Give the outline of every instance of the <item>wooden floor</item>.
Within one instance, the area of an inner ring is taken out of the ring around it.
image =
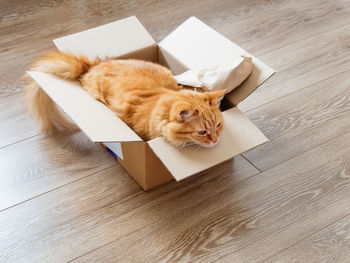
[[[126,0],[120,1],[0,0],[0,262],[259,262],[350,262],[350,0],[200,0],[196,1]],[[136,14],[157,42],[188,17],[194,15],[277,70],[278,73],[241,104],[241,108],[269,138],[271,142],[179,183],[172,182],[148,192],[143,192],[114,159],[99,146],[92,144],[81,132],[70,136],[48,137],[41,135],[32,118],[25,112],[22,75],[30,62],[43,50],[53,48],[52,39]]]

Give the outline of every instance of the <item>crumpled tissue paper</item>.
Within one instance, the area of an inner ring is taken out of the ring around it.
[[[218,66],[206,69],[192,69],[174,77],[177,82],[182,85],[189,86],[197,88],[201,88],[206,91],[226,90],[226,94],[230,92],[241,84],[244,80],[248,78],[252,71],[253,65],[252,58],[250,57],[241,56],[239,59],[222,64]]]

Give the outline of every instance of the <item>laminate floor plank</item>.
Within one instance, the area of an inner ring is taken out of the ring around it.
[[[100,146],[89,141],[86,136],[80,132],[72,135],[64,135],[57,137],[36,136],[31,138],[4,148],[0,149],[0,210],[24,201],[63,185],[116,164],[112,156]]]
[[[312,263],[344,263],[349,262],[350,256],[350,249],[343,240],[326,228],[326,229],[316,233],[308,238],[289,248],[285,250],[273,257],[266,261],[268,263],[288,262],[299,263],[305,262]]]
[[[350,179],[348,175],[350,170],[350,132],[277,166],[241,182],[237,183],[234,187],[225,179],[215,183],[215,190],[218,194],[211,197],[212,190],[210,184],[201,188],[205,195],[197,196],[195,189],[192,194],[198,198],[194,199],[186,196],[168,201],[138,216],[144,218],[154,216],[158,218],[158,222],[142,228],[109,244],[82,256],[76,259],[77,262],[91,261],[96,262],[212,262],[260,262],[304,239],[328,225],[340,219],[349,213],[348,205],[350,201]],[[209,211],[202,215],[204,207]]]
[[[310,87],[299,91],[253,110],[247,112],[247,116],[259,127],[271,141],[243,154],[246,158],[261,170],[265,170],[281,162],[291,158],[316,146],[340,135],[345,133],[350,130],[350,71],[348,71],[337,75]]]
[[[8,99],[0,99],[1,104],[0,119],[0,148],[17,142],[22,140],[33,136],[39,134],[39,131],[36,124],[30,116],[26,112],[26,108],[25,101],[23,97],[23,94],[19,93],[8,97]]]
[[[350,246],[350,215],[347,216],[329,226],[330,230],[331,230],[338,236],[343,240]]]
[[[54,47],[52,40],[57,37],[62,36],[73,30],[76,30],[83,25],[78,21],[66,17],[71,11],[66,8],[59,8],[44,10],[27,17],[20,18],[17,20],[0,22],[0,77],[0,99],[23,91],[24,82],[21,78],[29,68],[30,63],[41,54],[44,50],[53,49]]]
[[[173,182],[145,193],[124,171],[121,167],[117,165],[100,172],[71,183],[0,213],[0,262],[15,262],[25,258],[27,262],[41,262],[49,257],[51,262],[57,262],[68,261],[139,229],[159,221],[171,219],[165,216],[168,211],[175,210],[180,212],[175,220],[181,220],[181,217],[189,217],[205,215],[212,212],[204,208],[213,201],[213,197],[217,196],[223,188],[231,188],[240,182],[259,172],[239,155],[233,161],[231,160],[202,174],[178,183]]]
[[[348,58],[350,55],[350,24],[338,29],[303,40],[260,56],[258,57],[267,64],[271,66],[278,71],[277,73],[247,98],[239,104],[239,108],[244,112],[248,111],[292,93],[322,81],[350,69],[350,62]]]

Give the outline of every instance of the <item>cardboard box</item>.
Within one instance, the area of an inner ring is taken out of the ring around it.
[[[180,149],[175,149],[162,138],[156,138],[147,142],[143,140],[110,110],[103,104],[95,99],[82,89],[80,82],[63,80],[49,74],[38,72],[27,72],[51,98],[57,103],[93,142],[99,142],[106,146],[133,178],[146,190],[173,179],[178,181],[200,172],[268,141],[262,132],[235,106],[245,98],[274,73],[274,70],[194,17],[188,19],[158,44],[157,44],[135,16],[54,40],[55,44],[59,50],[87,56],[92,59],[97,57],[134,58],[142,59],[160,63],[170,68],[176,75],[192,68],[206,68],[223,63],[230,59],[234,59],[244,55],[253,57],[254,68],[252,74],[242,85],[226,96],[228,107],[223,113],[225,121],[225,126],[221,136],[221,143],[212,148],[187,147]]]

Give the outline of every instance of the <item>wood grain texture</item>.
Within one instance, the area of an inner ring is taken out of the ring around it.
[[[348,92],[349,84],[350,2],[346,0],[261,0],[226,0],[132,1],[80,0],[73,1],[59,0],[0,1],[0,262],[64,262],[70,260],[82,262],[261,262],[267,259],[274,263],[307,258],[308,262],[347,261],[349,252],[350,148]],[[136,14],[157,42],[190,16],[194,15],[276,69],[278,73],[239,106],[270,137],[270,143],[245,154],[245,158],[264,171],[260,173],[254,166],[240,156],[177,184],[173,182],[144,193],[115,161],[97,145],[92,145],[80,134],[55,138],[40,135],[31,117],[25,113],[22,90],[23,82],[20,77],[33,59],[44,50],[53,48],[52,39],[130,16]]]
[[[328,229],[325,229],[319,232],[318,232],[304,240],[273,257],[266,261],[266,263],[276,263],[280,262],[301,263],[305,262],[312,263],[344,263],[349,262],[350,256],[350,247],[347,246],[343,240],[334,234]]]
[[[218,29],[223,34],[229,37],[236,43],[240,45],[253,54],[258,57],[269,52],[273,52],[282,47],[287,46],[292,44],[331,30],[337,29],[342,26],[349,25],[350,19],[349,15],[350,11],[350,5],[349,1],[345,0],[327,1],[329,0],[318,0],[316,5],[314,1],[301,1],[284,1],[283,4],[274,4],[273,7],[263,9],[254,16],[239,20],[232,24],[223,23]]]
[[[251,111],[247,112],[247,116],[257,125],[270,140],[270,143],[258,147],[245,153],[244,156],[261,170],[265,170],[279,163],[308,150],[322,143],[338,136],[350,130],[350,71],[332,77],[309,88],[303,89],[280,99]]]
[[[149,192],[144,192],[123,170],[119,165],[76,181],[68,185],[0,213],[0,262],[15,262],[25,258],[27,262],[41,262],[52,255],[56,255],[50,262],[57,262],[67,261],[107,244],[114,240],[130,234],[139,229],[155,223],[160,220],[172,220],[166,215],[169,210],[182,210],[174,220],[179,220],[183,217],[190,217],[212,213],[206,209],[207,203],[212,203],[211,199],[219,194],[222,189],[219,185],[231,188],[240,182],[259,172],[240,156],[234,159],[225,163],[202,174],[177,183],[173,182]],[[195,200],[203,200],[199,202]]]
[[[22,77],[32,61],[44,51],[53,48],[52,39],[60,35],[64,35],[75,27],[82,26],[78,22],[64,17],[71,11],[69,9],[63,8],[50,8],[47,2],[38,5],[44,8],[36,7],[38,9],[33,10],[35,1],[25,1],[25,5],[16,4],[17,8],[12,9],[16,1],[6,1],[11,5],[9,6],[0,3],[0,16],[1,18],[0,27],[0,103],[1,107],[0,120],[1,129],[0,134],[0,148],[17,141],[39,134],[39,132],[32,118],[25,112],[26,108],[24,102],[24,94],[22,93],[25,82]],[[10,13],[4,14],[4,10]],[[1,5],[6,6],[1,9]],[[24,8],[30,8],[29,10]]]
[[[27,17],[20,18],[19,20],[9,21],[5,20],[0,23],[0,35],[5,37],[0,37],[0,67],[1,71],[0,86],[0,98],[14,94],[22,91],[24,84],[21,77],[28,68],[30,63],[36,58],[45,50],[55,48],[51,40],[57,37],[64,35],[82,25],[77,21],[66,17],[71,11],[66,8],[57,8],[45,10]]]
[[[10,206],[26,200],[83,177],[96,172],[102,169],[115,165],[115,160],[101,147],[97,144],[92,144],[81,132],[71,135],[64,135],[57,137],[51,137],[37,136],[1,149],[0,150],[0,210],[4,209]]]
[[[321,228],[341,218],[349,212],[348,207],[350,200],[350,161],[350,133],[335,139],[265,172],[233,185],[226,180],[216,182],[212,187],[208,185],[201,188],[204,194],[198,195],[196,190],[182,197],[178,197],[158,205],[151,210],[138,214],[139,218],[158,217],[157,222],[119,239],[78,259],[78,262],[92,261],[97,262],[215,262],[260,262],[316,232]]]
[[[282,5],[286,2],[282,0],[253,0],[249,1],[241,0],[222,0],[219,5],[211,0],[190,0],[168,1],[149,0],[145,1],[136,0],[128,1],[88,1],[81,0],[77,1],[67,1],[66,4],[70,9],[77,10],[84,10],[81,12],[75,12],[74,16],[86,23],[91,23],[90,16],[96,17],[94,23],[98,23],[103,24],[107,22],[115,21],[116,15],[120,18],[131,15],[136,15],[142,22],[157,42],[163,39],[167,34],[190,16],[196,16],[208,23],[212,26],[216,25],[221,26],[229,21],[233,23],[256,15],[263,10],[269,9],[269,7]],[[161,24],[159,21],[165,21]],[[215,16],[211,15],[215,12]]]
[[[247,111],[272,101],[296,91],[326,79],[337,74],[344,72],[350,68],[350,61],[348,58],[350,55],[350,24],[325,34],[321,34],[271,52],[258,57],[279,72],[269,80],[246,99],[239,104],[240,109]]]
[[[330,230],[331,230],[338,236],[343,240],[350,246],[350,215],[349,215],[336,222],[329,226]]]
[[[0,99],[1,110],[0,113],[0,148],[10,144],[15,143],[22,140],[33,136],[38,134],[39,132],[36,124],[30,116],[26,112],[26,107],[23,94],[19,93],[12,96],[10,96],[4,99]]]

